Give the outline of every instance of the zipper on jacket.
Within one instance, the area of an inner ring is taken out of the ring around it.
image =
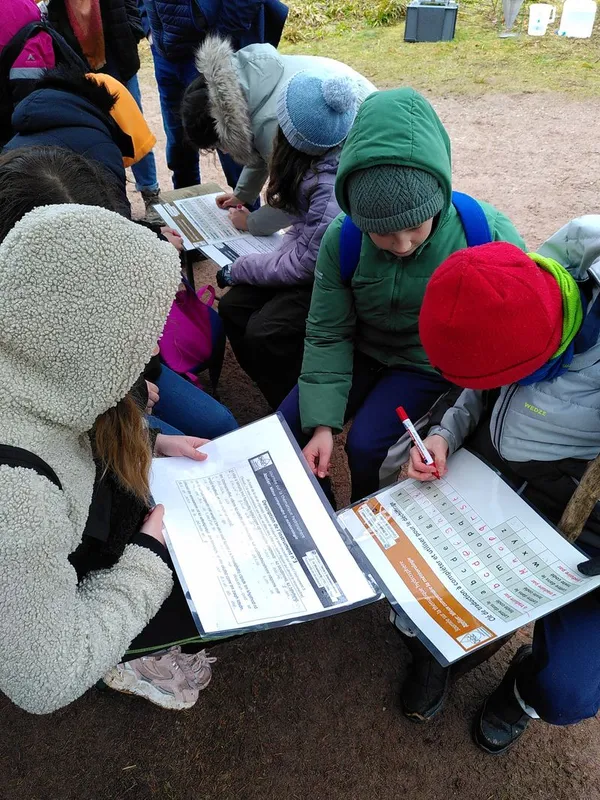
[[[500,443],[504,421],[508,410],[509,405],[514,395],[519,387],[516,385],[509,389],[501,406],[497,414],[496,423],[492,438],[494,446],[498,454],[501,456],[500,447]]]

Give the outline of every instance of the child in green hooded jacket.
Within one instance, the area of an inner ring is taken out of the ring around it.
[[[401,404],[415,423],[450,386],[430,365],[419,338],[418,317],[427,282],[436,268],[452,253],[467,246],[465,230],[452,201],[451,157],[449,136],[428,100],[410,88],[374,92],[362,105],[341,155],[336,182],[336,197],[343,212],[330,225],[322,241],[315,272],[315,280],[308,322],[302,371],[299,383],[280,408],[299,442],[313,474],[322,479],[328,476],[334,436],[348,419],[353,418],[346,445],[352,481],[352,499],[356,501],[395,479],[400,465],[393,449],[405,431],[394,410]],[[346,213],[362,233],[359,262],[349,282],[343,279],[340,262],[340,234]],[[509,241],[523,249],[525,244],[510,221],[492,206],[481,202],[493,241]]]

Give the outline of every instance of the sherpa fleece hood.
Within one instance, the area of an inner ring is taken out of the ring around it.
[[[78,432],[89,431],[97,417],[124,397],[143,370],[160,335],[177,288],[180,272],[178,255],[171,245],[161,241],[150,231],[110,211],[97,207],[70,204],[41,207],[27,214],[6,237],[0,246],[0,379],[3,389],[0,399],[0,419],[18,416],[19,410],[29,419],[34,418]],[[6,431],[1,431],[0,441],[6,442]],[[13,443],[28,448],[27,440]]]
[[[97,207],[69,204],[40,207],[24,216],[0,244],[0,355],[0,443],[28,450],[45,461],[56,473],[62,489],[31,469],[0,464],[0,691],[31,713],[48,713],[76,699],[121,660],[127,648],[154,615],[173,588],[171,568],[148,548],[130,542],[114,566],[89,573],[81,583],[68,557],[79,547],[89,512],[96,472],[88,431],[98,416],[126,395],[146,363],[160,335],[179,280],[179,258],[174,248],[146,229],[110,211]]]
[[[342,151],[336,181],[336,196],[341,209],[350,216],[346,188],[348,178],[353,172],[383,164],[390,164],[421,169],[430,173],[437,179],[444,193],[444,206],[441,217],[446,215],[451,203],[452,188],[451,169],[451,147],[448,134],[430,103],[415,90],[407,88],[374,92],[362,104]]]

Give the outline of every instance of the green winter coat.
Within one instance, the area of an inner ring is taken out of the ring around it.
[[[345,186],[351,173],[374,165],[393,164],[418,168],[432,173],[443,188],[445,199],[444,207],[428,240],[414,254],[403,260],[377,248],[367,235],[363,236],[359,263],[349,287],[341,281],[338,245],[344,213],[332,222],[322,240],[315,272],[315,280],[307,328],[303,366],[299,384],[302,427],[307,433],[319,425],[330,426],[336,433],[342,429],[352,377],[354,348],[390,367],[409,367],[432,371],[418,336],[418,317],[426,285],[434,270],[452,253],[467,246],[463,226],[451,201],[451,149],[448,134],[428,101],[411,88],[374,92],[363,104],[342,152],[336,180],[336,195],[342,211],[349,212]],[[494,240],[509,241],[525,250],[525,244],[508,218],[488,204],[482,203]]]

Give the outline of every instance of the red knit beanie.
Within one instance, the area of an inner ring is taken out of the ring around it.
[[[496,242],[455,252],[435,271],[427,287],[419,318],[420,337],[431,364],[442,372],[445,378],[458,386],[475,389],[490,389],[513,383],[530,375],[552,358],[560,345],[563,319],[561,292],[555,278],[514,245],[502,242]]]

